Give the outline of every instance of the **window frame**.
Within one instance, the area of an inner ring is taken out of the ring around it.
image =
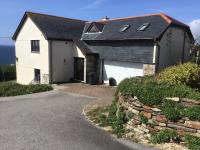
[[[41,83],[41,70],[39,69],[34,68],[34,81],[38,83]]]
[[[130,28],[131,26],[127,24],[128,25],[125,25],[121,26],[120,31],[120,32],[124,32]]]
[[[31,40],[31,52],[34,53],[40,53],[40,40]]]
[[[144,23],[136,30],[139,31],[145,31],[150,25],[150,23]]]

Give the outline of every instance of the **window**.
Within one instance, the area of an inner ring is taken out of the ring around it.
[[[149,23],[145,23],[137,29],[139,31],[143,31],[148,28],[150,24]]]
[[[104,24],[96,22],[92,22],[94,23],[91,23],[85,33],[101,33],[103,31],[104,25]]]
[[[40,83],[40,76],[41,78],[40,74],[40,70],[38,69],[34,69],[34,81]]]
[[[31,52],[40,52],[40,45],[39,40],[31,40]]]
[[[99,30],[93,25],[88,32],[91,33],[99,32]]]
[[[125,32],[130,26],[131,25],[123,25],[120,29],[121,32]]]

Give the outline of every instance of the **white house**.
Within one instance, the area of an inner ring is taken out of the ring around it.
[[[118,83],[122,80],[127,77],[141,76],[149,74],[153,74],[160,69],[182,62],[188,61],[190,58],[190,50],[191,44],[195,41],[188,26],[164,14],[157,14],[135,17],[113,19],[109,19],[92,22],[53,16],[29,12],[26,12],[21,21],[13,37],[15,41],[16,51],[17,82],[21,84],[42,83],[42,84],[66,82],[73,80],[82,81],[88,83],[108,83],[109,79],[112,78]]]

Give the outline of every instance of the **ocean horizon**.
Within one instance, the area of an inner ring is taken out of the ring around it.
[[[0,65],[4,65],[15,64],[15,46],[11,45],[0,45]]]

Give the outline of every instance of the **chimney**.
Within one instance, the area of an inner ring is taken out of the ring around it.
[[[102,21],[106,21],[110,19],[106,16],[103,18],[102,17]]]

